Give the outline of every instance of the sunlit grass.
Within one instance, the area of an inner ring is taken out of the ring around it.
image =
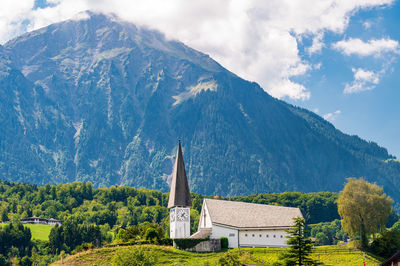
[[[54,225],[35,224],[24,224],[24,226],[30,228],[32,235],[32,239],[48,241],[50,232]]]
[[[178,250],[172,247],[149,245],[144,245],[141,247],[152,252],[158,258],[157,265],[218,265],[219,258],[224,255],[226,251],[211,253],[195,253]],[[366,265],[380,265],[382,260],[374,257],[367,253],[354,249],[348,249],[344,247],[336,246],[325,246],[323,247],[317,247],[314,251],[313,258],[318,260],[325,265],[363,265],[365,259]],[[60,260],[54,265],[110,265],[112,262],[112,258],[117,250],[124,249],[132,249],[138,246],[102,248],[84,252],[65,258],[62,264]],[[267,265],[271,263],[279,261],[279,255],[286,249],[246,248],[242,248],[242,257],[246,263],[262,264]]]

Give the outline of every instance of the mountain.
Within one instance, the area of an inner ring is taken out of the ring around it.
[[[400,199],[400,163],[383,148],[372,142],[367,142],[356,136],[349,136],[335,129],[333,125],[311,112],[288,104],[269,95],[257,84],[242,79],[224,68],[208,56],[186,46],[180,42],[166,39],[161,33],[131,24],[109,15],[86,12],[84,17],[69,20],[27,33],[8,42],[0,50],[0,124],[0,175],[3,179],[41,184],[80,181],[90,181],[96,186],[122,185],[167,190],[178,141],[182,140],[183,152],[191,190],[203,194],[235,195],[268,192],[297,191],[340,191],[347,177],[363,177],[380,185],[395,199]]]

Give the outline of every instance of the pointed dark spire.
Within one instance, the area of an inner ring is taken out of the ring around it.
[[[179,144],[175,163],[173,171],[170,193],[169,197],[168,208],[171,208],[177,206],[184,207],[188,207],[192,206],[190,192],[187,179],[184,163],[182,152],[181,143],[179,139]]]

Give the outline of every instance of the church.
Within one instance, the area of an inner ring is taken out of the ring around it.
[[[198,231],[191,235],[190,232],[190,216],[191,198],[183,158],[181,143],[179,142],[178,149],[172,177],[168,207],[170,210],[170,236],[172,239],[183,238],[201,238],[220,239],[222,236],[228,238],[229,248],[246,247],[287,247],[286,240],[287,235],[286,230],[290,228],[293,224],[293,218],[298,217],[303,217],[299,208],[287,207],[231,201],[212,199],[204,199],[200,216]]]

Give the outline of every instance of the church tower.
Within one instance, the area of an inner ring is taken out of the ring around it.
[[[190,237],[190,207],[192,206],[190,193],[183,158],[181,144],[179,140],[179,144],[174,167],[169,198],[168,207],[170,210],[170,238],[174,239],[179,238],[186,238]]]

